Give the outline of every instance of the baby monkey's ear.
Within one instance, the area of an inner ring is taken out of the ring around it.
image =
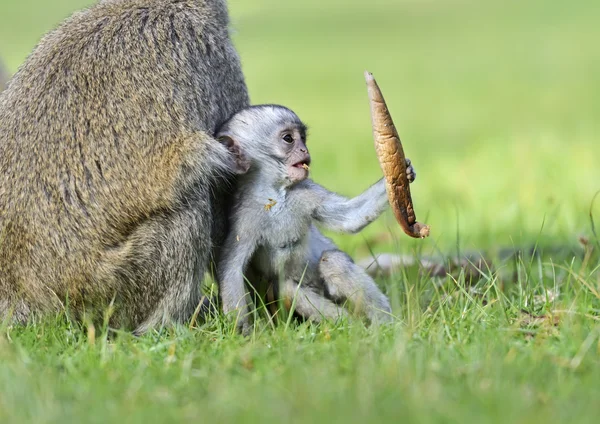
[[[250,161],[241,148],[238,142],[232,137],[228,135],[219,135],[217,140],[225,146],[229,151],[232,155],[233,161],[233,171],[237,174],[243,174],[247,173],[250,167]]]

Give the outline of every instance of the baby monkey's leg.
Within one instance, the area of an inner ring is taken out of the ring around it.
[[[294,310],[305,319],[315,322],[320,322],[326,319],[335,320],[348,315],[346,310],[325,297],[313,291],[310,287],[299,284],[293,280],[287,280],[282,282],[279,288],[281,297],[287,310],[290,310],[295,300],[295,305]]]
[[[340,250],[329,250],[322,253],[319,265],[319,273],[324,282],[331,297],[337,302],[349,301],[358,312],[364,313],[373,324],[383,323],[392,321],[391,309],[388,299],[380,290],[373,279],[369,276],[363,268],[355,264],[349,256]]]

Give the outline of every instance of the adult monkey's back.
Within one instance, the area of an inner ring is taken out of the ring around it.
[[[170,320],[185,320],[192,314],[200,299],[199,284],[224,230],[224,217],[216,200],[222,187],[227,151],[210,136],[226,118],[249,103],[238,56],[229,39],[226,0],[109,0],[74,15],[43,39],[0,96],[0,315],[22,323],[32,316],[59,310],[65,306],[80,316],[83,310],[103,308],[114,301],[113,325],[141,331]]]

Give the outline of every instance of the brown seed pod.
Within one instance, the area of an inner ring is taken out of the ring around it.
[[[406,234],[415,238],[424,238],[429,236],[430,226],[417,222],[412,203],[408,178],[406,174],[406,165],[404,153],[399,136],[387,107],[383,96],[372,74],[365,71],[365,75],[370,103],[374,141],[376,151],[386,182],[386,187],[389,201],[398,222]]]

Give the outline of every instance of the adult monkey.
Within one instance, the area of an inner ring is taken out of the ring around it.
[[[78,317],[89,311],[95,312],[115,302],[111,325],[141,332],[166,322],[188,320],[200,302],[199,284],[226,230],[219,192],[227,185],[228,151],[210,135],[232,114],[250,103],[239,60],[228,34],[228,14],[225,0],[106,0],[70,17],[59,27],[45,36],[0,96],[0,317],[23,323],[31,317],[67,308]]]

